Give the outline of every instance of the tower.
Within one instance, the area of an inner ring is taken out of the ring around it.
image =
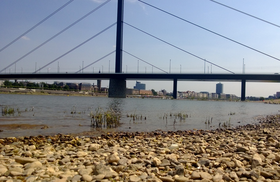
[[[221,83],[217,83],[216,86],[216,94],[220,94],[223,93],[223,84]]]

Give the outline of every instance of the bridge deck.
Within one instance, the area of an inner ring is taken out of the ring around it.
[[[112,78],[115,79],[120,79],[133,80],[137,79],[146,80],[172,80],[176,79],[179,81],[187,80],[204,81],[218,81],[216,80],[225,81],[242,81],[240,80],[253,81],[280,82],[280,74],[150,74],[122,73],[38,73],[36,74],[0,74],[0,80],[11,79],[43,80],[47,79],[54,80],[61,79],[66,80],[64,79],[75,80],[97,80],[95,79],[107,80]]]

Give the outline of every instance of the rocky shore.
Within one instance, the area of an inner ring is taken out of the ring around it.
[[[239,127],[232,129],[219,129],[211,131],[182,131],[172,132],[158,131],[147,133],[110,133],[97,137],[87,137],[83,136],[77,137],[69,135],[63,135],[27,137],[12,137],[0,139],[0,181],[24,181],[28,182],[37,181],[52,181],[56,182],[71,181],[100,181],[104,182],[111,181],[129,181],[133,182],[142,181],[154,182],[161,181],[165,182],[204,181],[212,181],[216,182],[229,181],[280,181],[280,168],[279,164],[280,160],[280,116],[269,116],[257,125],[250,125]]]

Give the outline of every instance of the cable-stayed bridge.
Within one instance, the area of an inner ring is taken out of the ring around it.
[[[111,0],[107,0],[99,6],[88,13],[53,36],[7,66],[3,68],[0,68],[0,79],[73,79],[110,79],[109,94],[110,97],[125,97],[126,80],[134,79],[151,80],[173,80],[173,90],[174,98],[177,98],[177,81],[188,80],[213,81],[214,80],[237,81],[241,81],[241,100],[245,100],[246,81],[261,81],[276,82],[280,80],[280,75],[276,74],[236,74],[232,71],[222,66],[207,60],[198,55],[186,50],[152,34],[124,21],[124,0],[118,0],[117,22],[110,25],[101,31],[71,49],[45,65],[37,69],[31,74],[4,74],[3,72],[13,65],[14,65],[40,48],[59,35],[63,33],[84,18],[88,16],[92,13],[106,5]],[[163,43],[201,60],[201,61],[206,62],[228,73],[229,74],[175,74],[166,71],[157,66],[145,61],[138,57],[123,49],[123,25],[125,25]],[[55,74],[51,73],[48,74],[38,73],[43,69],[56,62],[63,57],[67,55],[103,33],[104,32],[115,26],[117,27],[116,40],[116,50],[109,53],[104,56],[74,73],[59,73]],[[122,57],[123,53],[127,54],[163,72],[162,74],[156,73],[152,74],[142,73],[123,73]],[[238,45],[239,45],[275,60],[280,61],[277,57],[273,56],[255,48],[206,28],[171,13],[141,0],[138,1],[156,10],[187,23],[223,38]],[[83,70],[101,60],[115,53],[115,73],[83,73]],[[0,53],[2,51],[11,45],[21,37],[38,26],[43,22],[72,2],[74,0],[70,0],[65,4],[54,12],[7,45],[0,49]]]

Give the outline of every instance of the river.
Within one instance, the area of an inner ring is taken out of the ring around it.
[[[273,105],[261,103],[247,102],[206,101],[186,100],[143,99],[135,98],[118,99],[103,97],[70,96],[35,95],[0,94],[0,107],[14,108],[15,112],[13,115],[0,115],[0,125],[9,124],[31,124],[46,125],[50,128],[43,129],[39,128],[35,129],[23,129],[19,128],[12,130],[5,130],[0,133],[0,137],[40,135],[51,135],[59,133],[67,134],[71,133],[92,132],[97,132],[100,130],[90,126],[91,120],[90,113],[96,113],[97,109],[105,111],[111,108],[112,110],[117,111],[121,114],[120,122],[123,124],[112,131],[153,131],[158,129],[165,130],[174,130],[213,129],[227,125],[233,127],[239,125],[244,125],[258,122],[257,118],[259,117],[278,113],[279,105]],[[140,118],[134,120],[126,115],[136,115]],[[180,119],[174,115],[179,115],[185,116]]]

